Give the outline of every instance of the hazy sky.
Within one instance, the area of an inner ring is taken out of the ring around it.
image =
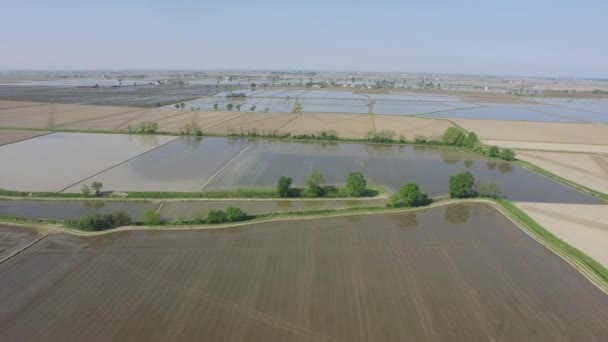
[[[202,68],[360,70],[563,76],[608,77],[608,1],[515,0],[503,1],[336,1],[238,1],[140,1],[136,0],[74,1],[55,0],[51,1],[0,0],[0,69],[51,69]]]

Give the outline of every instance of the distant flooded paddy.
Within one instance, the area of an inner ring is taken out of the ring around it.
[[[407,182],[417,182],[424,191],[435,197],[447,194],[449,177],[457,172],[470,171],[479,181],[499,183],[508,198],[517,201],[575,203],[588,204],[597,203],[596,199],[550,179],[510,163],[487,160],[459,149],[421,146],[336,143],[320,143],[250,139],[144,136],[56,133],[0,147],[0,154],[7,162],[1,171],[0,188],[33,191],[58,190],[65,188],[67,192],[80,192],[82,185],[97,181],[102,182],[106,191],[199,191],[232,190],[244,188],[274,188],[280,176],[293,177],[294,186],[301,187],[312,170],[319,170],[324,174],[327,185],[343,185],[349,172],[360,171],[366,175],[369,185],[380,186],[396,191]]]
[[[106,341],[195,340],[204,336],[205,341],[257,340],[262,341],[479,341],[494,340],[573,341],[598,341],[608,334],[608,298],[571,266],[529,237],[494,209],[483,205],[455,205],[413,213],[265,223],[227,230],[169,232],[157,231],[116,233],[93,238],[81,238],[61,234],[49,236],[0,267],[0,341],[84,341],[93,338]]]

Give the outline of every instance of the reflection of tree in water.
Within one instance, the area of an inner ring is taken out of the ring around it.
[[[462,160],[460,157],[454,150],[446,148],[441,148],[439,149],[442,161],[446,164],[454,164],[458,163]]]
[[[197,148],[202,142],[203,141],[203,137],[199,136],[186,136],[188,137],[183,137],[181,138],[184,145],[185,145],[189,147]]]
[[[106,203],[105,202],[97,201],[84,201],[83,203],[83,207],[87,210],[92,210],[90,209],[98,210],[104,207],[105,207]]]
[[[337,142],[325,141],[321,141],[317,143],[319,147],[320,147],[326,151],[336,151],[338,148],[338,144]]]
[[[375,144],[363,144],[362,146],[365,152],[372,155],[377,156],[382,155],[387,156],[391,156],[395,155],[395,150],[394,152],[393,146],[389,145]]]
[[[404,214],[396,216],[400,228],[401,228],[405,230],[413,230],[418,224],[417,217],[416,213],[406,213],[408,214]]]
[[[129,134],[130,140],[131,141],[137,141],[143,145],[147,147],[154,147],[159,145],[159,136],[155,135],[135,135],[131,134],[130,136]]]
[[[502,162],[498,164],[498,170],[502,173],[506,173],[511,172],[513,171],[513,167],[512,164],[504,162]]]
[[[470,209],[467,205],[456,204],[458,205],[453,205],[446,207],[444,215],[444,219],[453,224],[462,224],[467,222],[469,218],[470,214]]]
[[[464,162],[464,166],[467,168],[471,168],[474,164],[474,161],[472,160],[465,160]]]
[[[493,161],[488,161],[487,160],[486,165],[489,170],[495,170],[497,166],[497,162]]]

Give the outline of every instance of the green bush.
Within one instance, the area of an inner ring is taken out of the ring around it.
[[[277,186],[277,191],[279,196],[283,198],[289,197],[290,195],[290,189],[292,182],[292,178],[281,176],[278,181]]]
[[[162,225],[164,222],[160,213],[153,209],[152,209],[145,211],[143,214],[143,223],[146,225]]]
[[[454,175],[450,177],[449,182],[449,194],[451,198],[464,198],[473,197],[475,194],[474,187],[475,181],[474,177],[471,173],[467,172],[463,172]]]
[[[466,137],[464,133],[459,129],[455,127],[451,127],[446,130],[446,131],[443,136],[442,141],[444,144],[454,146],[463,146],[465,142]]]
[[[219,210],[210,210],[205,221],[207,222],[205,223],[215,224],[222,223],[226,222],[226,215],[223,211]]]
[[[96,214],[84,216],[79,219],[66,221],[66,226],[85,231],[100,231],[129,225],[133,222],[130,217],[126,212],[118,212],[101,215],[102,214]]]
[[[387,206],[392,207],[416,207],[425,205],[430,204],[431,201],[426,193],[421,192],[419,186],[415,183],[408,183],[403,186],[398,193],[392,195]]]
[[[514,161],[515,159],[515,154],[512,150],[508,149],[503,149],[501,153],[500,154],[500,159],[507,161]]]
[[[364,175],[360,172],[352,172],[347,175],[346,186],[346,193],[351,197],[359,197],[364,196],[367,184]]]
[[[246,213],[241,210],[240,208],[229,206],[226,210],[225,214],[226,220],[226,222],[236,222],[243,221],[246,217]]]
[[[496,146],[491,146],[487,153],[488,156],[492,158],[496,158],[499,157],[500,153],[500,151],[498,147]]]

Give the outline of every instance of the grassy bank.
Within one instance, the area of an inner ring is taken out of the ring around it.
[[[545,244],[556,253],[560,255],[582,270],[588,276],[600,287],[604,289],[604,291],[608,291],[608,270],[598,262],[581,251],[565,242],[554,235],[539,224],[508,200],[498,199],[493,201],[504,209],[513,220],[519,223],[522,228]]]
[[[579,184],[572,181],[566,179],[542,168],[526,161],[521,160],[517,160],[516,164],[547,177],[564,184],[577,189],[590,195],[603,200],[608,201],[608,195]]]

